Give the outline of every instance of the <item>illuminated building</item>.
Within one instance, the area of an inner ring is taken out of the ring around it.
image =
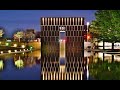
[[[42,76],[42,80],[82,80],[82,78],[84,74],[83,70],[84,64],[84,33],[83,35],[84,27],[84,18],[80,17],[59,17],[53,18],[55,17],[49,18],[51,17],[44,17],[46,18],[41,18],[41,50],[42,48],[41,55],[41,64],[42,70],[41,74]],[[60,40],[60,34],[61,32],[65,32],[65,56],[64,64],[61,65],[60,62]]]

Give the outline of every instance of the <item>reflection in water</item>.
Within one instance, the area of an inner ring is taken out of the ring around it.
[[[40,80],[40,58],[41,56],[40,51],[36,51],[27,53],[22,54],[24,53],[18,54],[13,54],[9,55],[9,58],[5,58],[5,56],[1,56],[0,58],[2,59],[0,62],[1,79],[4,80]],[[3,69],[1,69],[2,67]],[[4,68],[3,67],[4,65]]]
[[[54,44],[55,45],[58,45],[58,46],[56,49],[51,49],[53,50],[51,51],[49,48],[49,52],[53,52],[55,53],[46,53],[48,52],[41,53],[41,68],[42,66],[41,79],[44,80],[83,80],[87,79],[87,76],[85,75],[89,75],[87,69],[87,60],[84,60],[84,51],[80,49],[84,47],[82,46],[81,42],[75,42],[67,41],[66,46],[64,49],[65,49],[65,54],[63,55],[63,53],[59,51],[62,49],[60,47],[59,49],[59,42],[53,42],[55,43],[48,42],[44,42],[42,47],[47,44],[50,45],[52,45],[53,47],[54,48]],[[81,40],[84,38],[80,38]],[[60,55],[61,53],[62,55]],[[65,55],[65,58],[64,56]]]
[[[117,54],[111,53],[113,54],[98,52],[96,52],[91,56],[92,58],[89,57],[90,61],[89,59],[89,72],[90,76],[97,80],[120,80],[120,61],[119,63],[120,59],[119,54]]]
[[[0,60],[0,70],[3,70],[4,64],[2,60]]]
[[[24,64],[23,60],[20,59],[20,57],[19,55],[19,59],[15,61],[15,64],[19,69],[24,67]]]

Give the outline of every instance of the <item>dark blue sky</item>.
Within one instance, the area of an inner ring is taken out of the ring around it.
[[[40,31],[40,18],[43,17],[85,17],[85,21],[89,21],[89,22],[95,19],[95,18],[94,14],[96,10],[0,10],[0,26],[4,27],[6,30],[6,36],[11,36],[13,32],[14,32],[16,28],[21,28],[25,29],[28,28],[32,28],[38,31]]]

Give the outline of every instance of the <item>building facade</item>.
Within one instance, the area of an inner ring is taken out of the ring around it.
[[[83,71],[84,65],[84,33],[83,35],[84,27],[84,18],[80,17],[44,17],[40,19],[41,25],[41,49],[42,47],[41,56],[41,66],[42,70],[41,75],[42,75],[41,79],[44,80],[82,80],[83,75],[84,75]],[[65,51],[64,64],[61,65],[60,62],[60,34],[61,32],[65,32]]]

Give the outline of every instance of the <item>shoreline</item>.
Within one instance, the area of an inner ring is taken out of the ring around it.
[[[41,49],[33,49],[35,50],[30,50],[20,51],[7,53],[1,53],[0,56],[8,54],[16,54],[29,52],[39,50]]]

